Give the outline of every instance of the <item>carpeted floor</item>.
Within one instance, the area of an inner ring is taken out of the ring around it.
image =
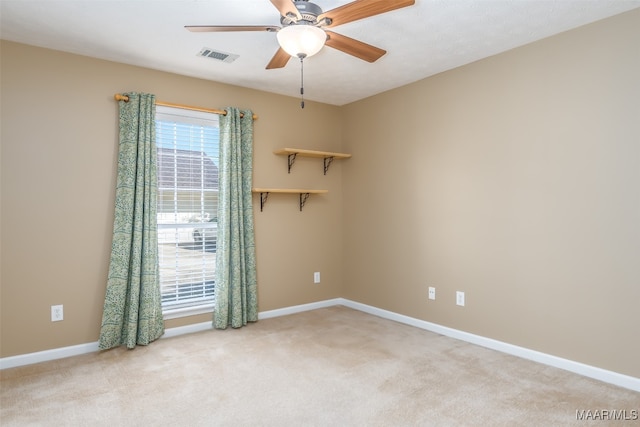
[[[167,339],[130,351],[119,349],[5,370],[0,373],[0,423],[4,426],[431,426],[494,426],[639,425],[639,420],[607,421],[593,418],[594,411],[611,410],[622,411],[629,418],[640,409],[640,394],[567,372],[343,307],[333,307],[263,320],[242,329],[221,331],[213,330]]]

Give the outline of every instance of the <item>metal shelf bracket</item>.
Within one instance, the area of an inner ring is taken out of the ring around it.
[[[297,154],[298,153],[292,153],[288,155],[288,173],[290,173],[292,167],[295,162]]]
[[[333,162],[334,158],[333,156],[328,156],[330,157],[324,157],[324,175],[326,175],[330,165]]]
[[[268,198],[269,194],[269,192],[260,192],[260,211],[262,212]]]
[[[304,206],[306,202],[309,197],[310,193],[306,192],[308,193],[300,193],[300,211],[302,211]]]

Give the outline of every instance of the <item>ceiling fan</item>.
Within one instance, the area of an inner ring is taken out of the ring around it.
[[[271,32],[276,32],[280,47],[265,69],[274,69],[284,67],[292,56],[302,59],[316,54],[325,45],[369,62],[374,62],[386,53],[385,50],[328,30],[336,26],[413,5],[416,0],[357,0],[326,12],[317,5],[307,0],[270,0],[281,14],[280,22],[283,26],[259,25],[240,26],[196,25],[189,25],[184,27],[188,30],[194,32],[264,31]]]

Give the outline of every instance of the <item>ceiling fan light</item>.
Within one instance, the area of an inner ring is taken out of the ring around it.
[[[310,25],[302,25],[298,24],[285,27],[278,31],[277,36],[278,41],[283,50],[293,57],[309,57],[314,55],[320,51],[326,42],[326,35],[325,31],[317,27]]]

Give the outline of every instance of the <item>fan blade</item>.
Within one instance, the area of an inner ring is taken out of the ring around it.
[[[366,61],[371,63],[383,56],[387,52],[384,50],[376,47],[340,34],[329,31],[326,31],[327,35],[326,46],[328,46]]]
[[[185,26],[186,29],[192,32],[222,32],[245,31],[264,31],[275,32],[281,28],[277,26],[214,26],[196,25],[191,26]]]
[[[328,11],[322,14],[318,18],[318,22],[325,18],[331,19],[331,24],[324,26],[327,28],[347,23],[387,12],[397,9],[413,5],[416,0],[358,0]]]
[[[302,19],[302,17],[295,5],[291,0],[271,0],[271,2],[278,10],[282,16],[287,17],[294,17],[298,20]]]
[[[266,67],[266,69],[272,69],[281,68],[285,66],[291,57],[288,53],[287,53],[280,47]]]

